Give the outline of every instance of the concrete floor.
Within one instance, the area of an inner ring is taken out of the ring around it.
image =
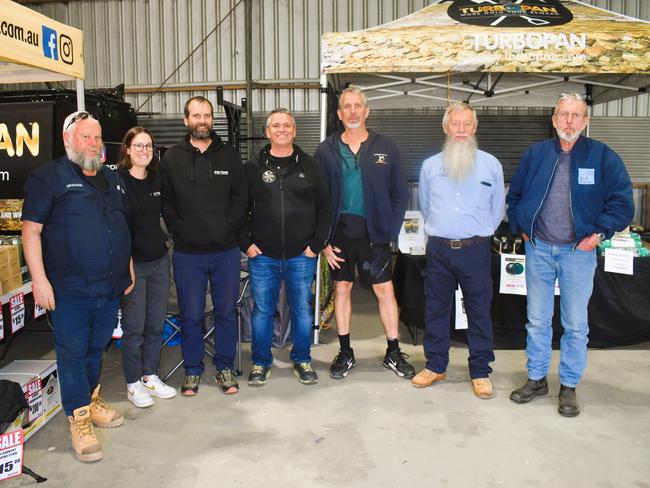
[[[385,343],[371,293],[356,287],[353,299],[354,309],[352,338],[358,365],[343,382],[328,378],[328,365],[339,348],[334,330],[321,333],[322,344],[313,348],[314,365],[321,378],[317,386],[301,386],[292,375],[288,349],[278,350],[272,376],[265,388],[248,388],[243,377],[239,394],[225,397],[216,387],[207,369],[198,397],[158,400],[152,408],[138,409],[127,402],[118,349],[111,348],[107,354],[103,374],[103,397],[126,414],[125,426],[111,430],[97,430],[104,452],[104,461],[86,465],[75,460],[69,442],[68,423],[62,412],[26,443],[25,464],[48,479],[46,487],[237,487],[480,487],[650,487],[650,390],[648,349],[590,350],[586,375],[578,390],[583,414],[571,420],[557,415],[557,357],[554,353],[549,395],[526,405],[515,405],[508,400],[509,392],[526,380],[524,351],[496,351],[493,377],[497,397],[489,401],[476,399],[471,392],[466,365],[467,348],[461,345],[452,347],[448,381],[420,391],[381,366]],[[19,337],[3,364],[12,359],[53,358],[50,334],[28,332]],[[412,346],[405,331],[401,346],[418,370],[425,364],[421,346]],[[5,487],[30,486],[37,484],[31,477],[7,481]],[[163,366],[169,368],[177,351],[163,355]],[[244,373],[250,369],[249,346],[245,344]],[[179,388],[183,373],[178,373],[169,383]]]

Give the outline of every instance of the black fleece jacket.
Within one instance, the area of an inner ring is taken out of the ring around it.
[[[328,236],[331,217],[329,193],[324,173],[317,162],[295,145],[290,164],[280,172],[269,164],[269,144],[260,153],[257,159],[246,161],[245,170],[249,192],[249,223],[240,230],[240,247],[244,252],[254,243],[259,247],[264,255],[277,259],[286,259],[294,257],[303,252],[308,245],[314,253],[319,253],[325,245]]]
[[[160,172],[162,180],[162,207],[164,220],[173,237],[175,249],[182,252],[197,254],[219,252],[231,249],[237,245],[237,233],[245,218],[247,202],[247,185],[240,156],[234,148],[224,143],[215,132],[211,132],[212,143],[203,154],[189,142],[189,133],[183,142],[168,149],[162,158]]]

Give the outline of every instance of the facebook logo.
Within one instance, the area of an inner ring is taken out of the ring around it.
[[[58,60],[57,33],[56,31],[42,24],[42,42],[43,52],[44,56],[54,60]]]

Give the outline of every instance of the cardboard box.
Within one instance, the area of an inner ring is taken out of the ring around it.
[[[27,440],[62,409],[57,367],[55,360],[16,360],[0,370],[0,378],[9,380],[20,384],[26,396],[29,405],[29,409],[23,420],[23,428],[25,432],[25,440]]]
[[[9,245],[13,245],[18,246],[19,254],[19,260],[21,272],[22,280],[23,284],[31,280],[31,276],[27,265],[24,256],[22,245],[22,240],[21,236],[6,236],[0,235],[0,246]]]
[[[20,255],[19,246],[13,245],[0,245],[0,284],[3,294],[8,293],[13,290],[21,287],[23,283],[20,261]]]

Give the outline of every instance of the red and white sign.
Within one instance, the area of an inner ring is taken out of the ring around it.
[[[16,431],[10,432],[0,435],[0,481],[15,477],[22,474],[23,458],[24,453],[23,449],[24,441],[24,434],[22,429]]]
[[[23,292],[19,292],[19,293],[11,297],[9,302],[10,306],[11,326],[12,334],[15,334],[19,330],[23,328],[25,324],[25,315],[24,296]]]
[[[29,405],[27,422],[30,422],[38,418],[43,415],[42,381],[40,377],[36,377],[25,385],[26,397]]]

